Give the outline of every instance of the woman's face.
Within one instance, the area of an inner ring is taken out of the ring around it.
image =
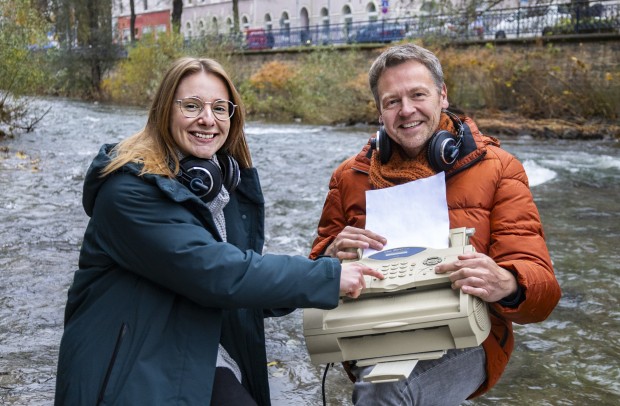
[[[198,72],[185,77],[180,81],[175,94],[175,105],[172,110],[170,124],[170,131],[179,149],[182,153],[204,159],[211,159],[224,144],[228,136],[230,127],[230,119],[220,120],[214,114],[214,108],[222,116],[222,108],[211,104],[217,100],[229,101],[230,97],[225,82],[216,75],[204,72]],[[200,106],[200,102],[204,103],[204,107],[193,119],[185,116],[176,100],[181,100],[192,97],[190,107],[194,109]]]

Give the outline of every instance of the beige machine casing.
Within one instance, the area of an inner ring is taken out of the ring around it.
[[[405,378],[418,360],[440,358],[448,349],[474,347],[482,343],[490,331],[490,322],[486,303],[476,297],[451,289],[448,274],[435,274],[434,267],[439,263],[456,261],[459,254],[475,251],[469,243],[469,236],[473,234],[473,229],[459,228],[450,231],[450,247],[445,249],[406,248],[387,250],[360,260],[369,267],[380,270],[386,276],[383,280],[367,277],[366,287],[358,299],[341,298],[338,308],[330,310],[304,309],[304,334],[311,361],[318,364],[356,360],[359,366],[380,364],[365,380],[373,382],[392,381]],[[398,370],[404,361],[416,361],[408,368]]]

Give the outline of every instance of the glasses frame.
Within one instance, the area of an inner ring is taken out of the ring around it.
[[[233,116],[238,106],[231,101],[230,100],[218,99],[212,102],[206,102],[196,96],[190,96],[182,99],[175,100],[175,104],[177,104],[182,115],[187,118],[195,118],[199,116],[204,110],[206,105],[209,105],[211,112],[216,119],[220,121],[229,121]],[[184,111],[182,107],[182,101],[190,99],[200,103],[202,106],[195,116],[188,116]],[[231,107],[230,112],[230,116],[227,118],[222,118],[217,115],[213,110],[212,105],[219,102],[223,102],[228,103]]]

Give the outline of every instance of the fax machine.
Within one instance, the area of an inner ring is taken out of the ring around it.
[[[469,243],[469,236],[473,235],[474,229],[460,228],[450,230],[450,247],[443,249],[412,247],[399,248],[381,251],[359,261],[384,273],[384,280],[366,276],[366,286],[358,299],[341,298],[338,308],[330,310],[304,309],[304,334],[311,361],[316,364],[356,360],[359,366],[378,365],[363,380],[373,382],[387,382],[406,378],[419,360],[439,358],[449,349],[478,346],[488,335],[491,327],[486,303],[476,297],[452,289],[448,274],[435,274],[434,268],[438,263],[455,261],[459,254],[475,251]]]

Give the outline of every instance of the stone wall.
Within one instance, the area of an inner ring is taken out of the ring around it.
[[[607,72],[620,72],[620,35],[592,35],[590,36],[561,36],[545,39],[540,38],[528,40],[500,40],[491,42],[496,48],[498,52],[531,52],[538,47],[547,46],[552,46],[560,50],[559,55],[563,55],[563,60],[566,60],[565,54],[570,53],[578,59],[587,63],[598,77],[603,78]],[[275,59],[284,60],[294,60],[304,53],[309,52],[317,48],[307,47],[289,49],[277,49],[244,53],[242,56],[244,63],[250,64],[254,67],[258,67],[264,63]],[[359,52],[367,53],[370,61],[378,54],[383,47],[370,45],[358,45]],[[458,48],[466,52],[469,47],[477,47],[486,46],[487,42],[481,41],[473,41],[473,42],[453,44]],[[346,45],[342,49],[349,49]]]
[[[577,36],[552,39],[548,39],[544,41],[540,39],[527,42],[518,41],[500,43],[498,42],[496,46],[498,51],[513,52],[526,52],[531,51],[534,47],[547,46],[553,46],[561,51],[559,54],[563,55],[563,60],[567,60],[564,55],[567,53],[581,61],[583,61],[589,65],[592,73],[597,73],[600,78],[604,77],[607,72],[620,72],[620,35],[614,35],[610,36],[602,35],[582,37]]]

